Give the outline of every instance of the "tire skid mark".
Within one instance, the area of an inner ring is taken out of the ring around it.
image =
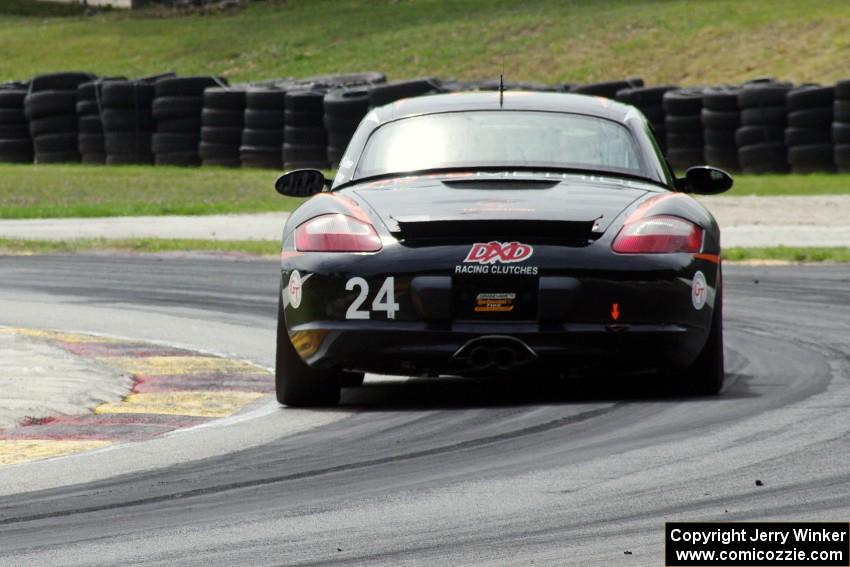
[[[179,429],[193,427],[216,419],[233,415],[249,404],[273,391],[272,373],[249,363],[174,347],[91,335],[32,329],[2,329],[11,332],[46,341],[74,355],[129,374],[133,377],[133,388],[122,400],[100,404],[87,414],[55,416],[30,420],[15,427],[0,431],[0,466],[72,454],[102,448],[116,443],[146,440]]]

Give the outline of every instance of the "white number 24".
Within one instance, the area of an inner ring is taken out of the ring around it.
[[[346,319],[370,319],[371,313],[367,310],[360,309],[362,305],[366,302],[369,291],[369,284],[364,278],[358,277],[353,277],[346,282],[345,290],[351,291],[357,288],[359,291],[357,296],[346,312]],[[395,302],[394,281],[394,277],[387,277],[381,286],[372,302],[372,311],[379,312],[384,311],[388,319],[395,319],[395,315],[399,308],[399,303]]]

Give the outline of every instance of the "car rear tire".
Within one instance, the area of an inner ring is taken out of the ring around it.
[[[709,336],[703,349],[693,363],[683,373],[686,378],[685,389],[688,394],[702,396],[717,395],[722,389],[725,378],[723,343],[722,314],[722,283],[718,289]]]
[[[276,369],[275,375],[277,400],[284,405],[299,407],[332,406],[339,402],[340,392],[340,373],[314,369],[305,364],[294,348],[289,338],[285,323],[282,303],[279,297],[277,336]]]

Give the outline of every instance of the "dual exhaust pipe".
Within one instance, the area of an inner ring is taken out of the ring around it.
[[[537,359],[537,354],[527,345],[522,341],[514,337],[493,335],[481,337],[471,340],[462,347],[452,356],[452,360],[459,362],[472,369],[478,371],[494,370],[505,371],[527,364]]]

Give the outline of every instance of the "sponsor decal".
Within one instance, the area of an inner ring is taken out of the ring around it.
[[[296,309],[300,306],[302,297],[302,280],[300,274],[297,270],[293,270],[290,275],[287,287],[287,292],[289,300],[289,304],[292,308]]]
[[[509,312],[513,311],[516,298],[516,293],[479,293],[476,298],[476,305],[474,309],[475,312]]]
[[[533,247],[529,245],[520,243],[515,241],[505,243],[494,241],[486,243],[477,243],[473,244],[467,256],[463,263],[493,264],[498,263],[512,263],[524,261],[533,254]]]
[[[694,275],[692,282],[692,304],[696,310],[701,310],[705,305],[707,298],[707,284],[705,276],[701,271],[697,271]]]

